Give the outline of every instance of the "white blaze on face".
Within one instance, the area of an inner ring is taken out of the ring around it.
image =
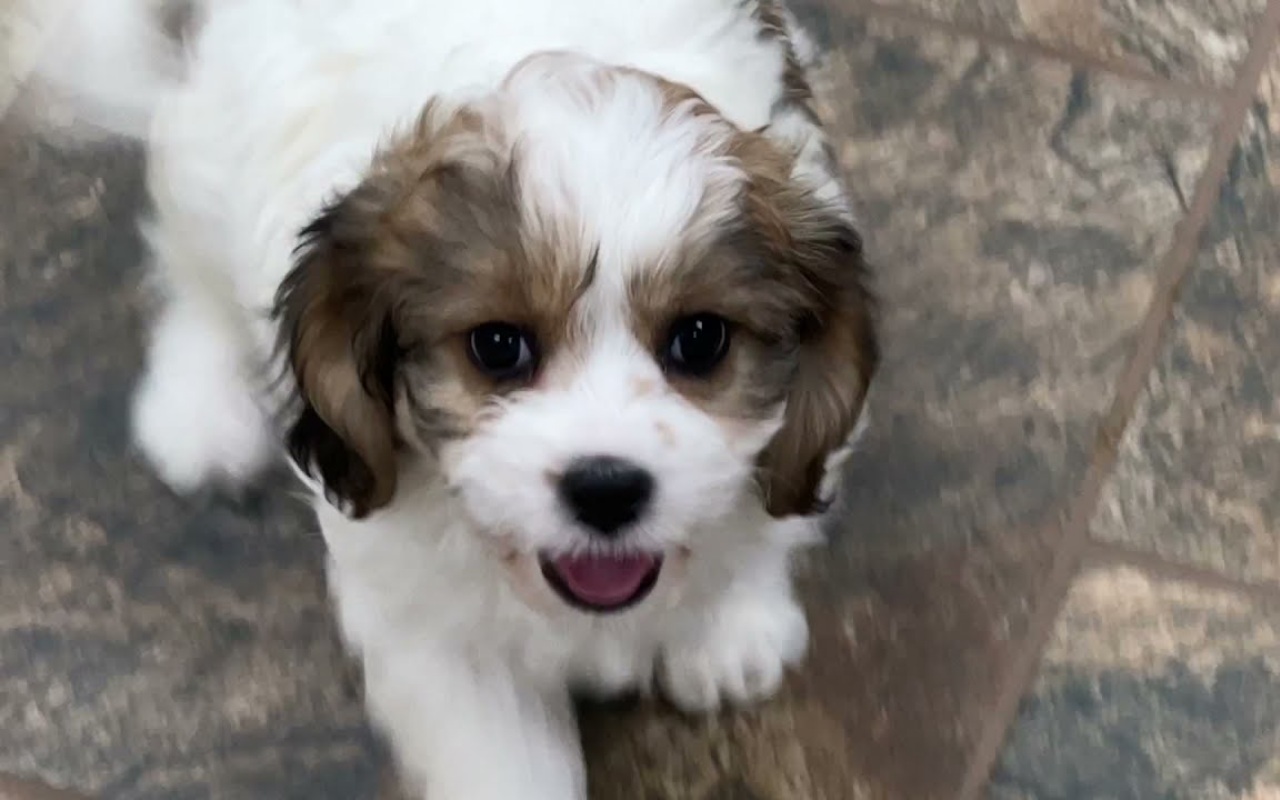
[[[728,199],[735,196],[745,177],[739,166],[722,152],[734,129],[696,98],[676,96],[652,75],[607,67],[586,59],[563,54],[547,54],[531,58],[515,69],[499,97],[506,126],[514,132],[522,202],[530,223],[576,236],[583,252],[597,252],[599,264],[597,279],[606,283],[624,280],[634,269],[661,264],[682,239],[691,222],[710,208],[733,209]]]
[[[604,68],[577,58],[553,55],[534,58],[521,65],[494,101],[513,140],[522,219],[528,237],[564,244],[565,253],[594,253],[591,278],[574,308],[571,341],[559,352],[547,353],[539,385],[502,401],[499,412],[475,434],[446,448],[446,469],[483,526],[514,533],[527,549],[571,549],[584,539],[558,501],[553,480],[572,460],[599,454],[625,459],[653,473],[656,499],[633,535],[656,543],[681,541],[700,520],[724,514],[749,482],[750,460],[717,422],[667,387],[651,344],[639,342],[633,330],[628,285],[638,270],[659,270],[681,253],[691,223],[717,204],[732,212],[729,201],[744,178],[739,166],[717,152],[732,130],[719,118],[686,99],[675,103],[652,76]]]

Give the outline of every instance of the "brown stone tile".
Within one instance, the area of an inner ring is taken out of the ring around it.
[[[849,476],[849,505],[828,549],[816,555],[805,583],[816,637],[809,661],[781,699],[753,713],[693,723],[647,706],[590,715],[585,733],[601,800],[846,800],[853,797],[922,800],[953,797],[999,681],[1000,664],[1021,639],[1030,601],[1045,570],[1054,511],[1081,478],[1093,432],[1147,303],[1156,267],[1205,159],[1215,107],[1152,97],[1140,86],[944,36],[911,34],[889,23],[809,7],[805,17],[831,49],[818,75],[826,114],[839,132],[837,148],[857,199],[884,300],[885,366],[873,400],[873,426]]]
[[[1085,573],[1074,586],[1047,649],[1039,681],[1025,702],[989,791],[992,800],[1044,800],[1064,798],[1165,798],[1172,800],[1268,800],[1280,796],[1280,606],[1224,590],[1154,579],[1132,569],[1099,567]]]
[[[987,30],[1112,62],[1120,67],[1185,82],[1218,86],[1229,85],[1246,53],[1251,32],[1267,0],[873,0],[881,6]],[[799,6],[822,4],[823,0],[799,0]]]
[[[1244,580],[1280,583],[1280,326],[1280,232],[1275,223],[1280,217],[1280,60],[1267,73],[1231,165],[1215,214],[1202,240],[1201,254],[1184,286],[1165,345],[1137,407],[1092,527],[1098,537]]]

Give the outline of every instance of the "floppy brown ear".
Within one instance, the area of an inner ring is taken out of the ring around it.
[[[758,459],[758,477],[767,511],[774,517],[821,513],[831,498],[819,496],[829,455],[847,444],[861,415],[868,387],[879,360],[874,318],[874,301],[870,291],[860,236],[839,212],[823,208],[810,196],[788,189],[756,201],[767,205],[755,211],[769,218],[763,223],[776,254],[803,290],[809,306],[798,321],[798,362],[786,402],[784,424]]]
[[[323,483],[327,498],[355,518],[360,518],[390,502],[397,484],[397,443],[393,405],[395,375],[400,352],[385,276],[366,262],[363,242],[341,203],[332,207],[305,229],[297,263],[280,286],[273,309],[279,328],[280,345],[300,393],[286,437],[288,451],[300,468]]]

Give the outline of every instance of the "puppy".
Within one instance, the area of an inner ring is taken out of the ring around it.
[[[789,553],[811,539],[860,416],[878,356],[862,246],[794,49],[791,19],[770,0],[222,0],[205,4],[95,0],[57,21],[43,83],[91,123],[146,140],[153,210],[144,224],[160,305],[133,411],[136,440],[164,480],[181,491],[212,482],[244,483],[284,452],[310,490],[329,553],[329,579],[345,641],[363,661],[370,715],[389,740],[411,790],[432,800],[567,800],[586,797],[584,770],[569,693],[660,687],[679,708],[698,712],[767,697],[806,647],[806,622],[790,588]]]

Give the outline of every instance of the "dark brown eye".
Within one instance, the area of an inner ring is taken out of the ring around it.
[[[668,369],[674,372],[693,377],[706,376],[716,368],[727,353],[730,339],[729,326],[725,319],[713,314],[705,313],[679,318],[670,328],[664,359]]]
[[[494,322],[477,326],[469,333],[469,355],[476,367],[494,380],[508,380],[526,377],[533,372],[536,365],[535,343],[530,335],[517,326],[508,323]]]

